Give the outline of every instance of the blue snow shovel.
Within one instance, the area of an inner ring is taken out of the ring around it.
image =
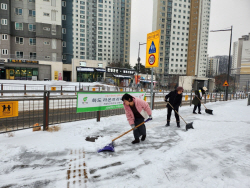
[[[114,152],[114,141],[125,135],[135,129],[147,122],[151,120],[152,120],[152,118],[148,118],[147,120],[136,126],[132,129],[131,129],[128,131],[119,136],[112,140],[112,143],[111,143],[107,145],[103,148],[99,150],[97,151],[99,152],[97,153],[106,151],[110,152]]]

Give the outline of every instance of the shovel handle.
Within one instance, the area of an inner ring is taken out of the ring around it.
[[[146,121],[143,122],[136,126],[135,127],[134,129],[133,128],[119,136],[112,140],[112,142],[116,140],[130,132],[135,129],[136,128],[137,128],[144,124],[145,122]]]
[[[186,121],[182,118],[182,116],[180,116],[180,115],[169,102],[168,103],[172,108],[182,119],[187,125]]]
[[[206,110],[207,108],[206,107],[198,97],[196,96],[201,103],[202,103],[205,108]]]

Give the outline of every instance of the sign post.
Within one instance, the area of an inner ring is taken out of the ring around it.
[[[151,68],[151,101],[150,106],[152,110],[153,108],[153,75],[154,67],[159,67],[159,55],[160,47],[159,49],[160,41],[160,34],[161,30],[158,30],[147,34],[147,40],[146,57],[146,61],[145,68]]]

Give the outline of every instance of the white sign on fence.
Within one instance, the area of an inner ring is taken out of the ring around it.
[[[122,108],[123,108],[123,102],[121,99],[125,92],[113,93],[107,93],[87,92],[78,92],[77,97],[77,113],[84,112],[100,111],[107,110]],[[130,92],[129,94],[135,97],[142,99],[145,97],[146,93],[142,92]]]

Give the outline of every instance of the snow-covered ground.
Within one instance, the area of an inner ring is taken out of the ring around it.
[[[166,109],[153,111],[153,121],[147,123],[147,140],[137,145],[131,145],[134,136],[130,133],[117,140],[114,153],[97,153],[96,151],[110,142],[114,138],[130,128],[124,115],[102,118],[100,122],[89,120],[62,124],[60,132],[33,132],[29,130],[16,132],[14,136],[0,135],[0,187],[10,187],[17,188],[21,187],[76,188],[86,187],[91,188],[101,187],[108,188],[145,188],[160,187],[189,188],[213,187],[220,188],[230,187],[239,188],[250,188],[250,106],[246,106],[248,100],[239,100],[235,101],[208,103],[207,107],[214,110],[214,115],[205,114],[202,107],[203,115],[192,115],[192,107],[186,106],[180,108],[180,112],[187,122],[194,122],[194,130],[185,131],[185,123],[181,123],[181,129],[176,128],[173,114],[170,128],[165,127],[166,119]],[[89,142],[84,139],[89,136],[100,136],[96,142]]]

